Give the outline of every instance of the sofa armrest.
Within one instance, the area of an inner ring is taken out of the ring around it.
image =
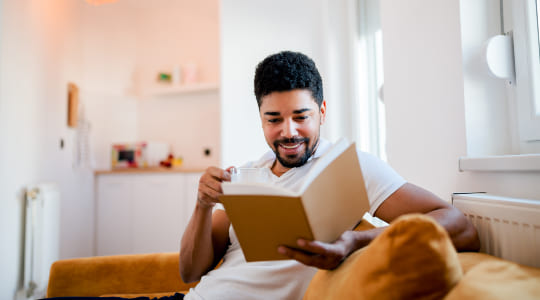
[[[98,296],[108,294],[132,294],[178,292],[186,291],[198,283],[185,284],[181,279],[179,272],[179,257],[177,252],[173,253],[164,253],[106,256],[60,260],[55,262],[51,268],[47,293],[47,297],[84,296]]]

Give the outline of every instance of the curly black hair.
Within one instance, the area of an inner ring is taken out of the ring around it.
[[[260,108],[263,97],[273,92],[289,91],[295,89],[306,89],[311,91],[313,97],[320,108],[323,101],[323,94],[322,79],[313,60],[302,53],[289,51],[283,51],[267,57],[257,65],[254,80],[254,91],[259,108]]]

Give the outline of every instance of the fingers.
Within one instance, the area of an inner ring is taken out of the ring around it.
[[[227,168],[227,170],[224,170],[220,168],[216,167],[209,167],[203,175],[203,177],[211,177],[217,179],[215,180],[224,181],[229,181],[230,179],[230,175],[229,171],[232,167]]]
[[[326,254],[330,252],[335,252],[339,250],[335,245],[331,244],[324,243],[317,241],[310,241],[303,239],[298,239],[297,244],[302,250],[310,253],[319,254]]]
[[[381,228],[363,231],[346,231],[335,241],[331,243],[326,243],[318,241],[311,241],[303,239],[297,240],[297,246],[294,248],[283,246],[278,247],[278,252],[302,263],[322,269],[333,269],[339,266],[344,259],[350,254],[356,250],[365,246],[379,233],[384,229]]]
[[[230,173],[226,170],[221,169],[216,167],[209,167],[201,177],[199,181],[198,194],[198,203],[204,207],[212,207],[219,202],[218,198],[222,193],[221,183],[224,181],[230,181]]]
[[[335,269],[341,262],[344,257],[335,253],[328,252],[323,254],[319,253],[312,253],[304,251],[299,249],[294,249],[289,247],[283,246],[278,247],[278,252],[289,257],[289,258],[294,259],[306,265],[316,267],[320,269]]]
[[[329,244],[316,241],[308,241],[300,238],[297,242],[298,247],[297,249],[285,246],[278,247],[278,252],[289,257],[289,258],[294,259],[306,265],[313,266],[322,269],[333,269],[337,267],[347,255],[345,250],[340,244]]]

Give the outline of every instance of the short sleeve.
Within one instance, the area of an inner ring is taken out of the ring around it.
[[[363,152],[357,149],[358,156],[365,183],[366,189],[370,203],[370,212],[372,215],[383,202],[406,182],[404,178],[400,176],[397,172],[386,163],[381,160],[377,157],[371,154]]]

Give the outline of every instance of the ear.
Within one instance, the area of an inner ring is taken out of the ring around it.
[[[325,121],[326,113],[326,102],[327,101],[323,100],[320,107],[320,114],[321,116],[320,121],[320,125],[323,125]]]

